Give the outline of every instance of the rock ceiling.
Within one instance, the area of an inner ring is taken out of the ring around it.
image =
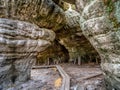
[[[82,31],[79,24],[80,14],[76,11],[72,9],[69,9],[64,12],[65,20],[65,24],[59,29],[55,31],[56,35],[56,38],[57,42],[63,46],[65,47],[68,52],[70,60],[71,59],[75,59],[79,57],[79,56],[83,56],[83,57],[89,54],[89,55],[91,54],[96,55],[98,54],[94,48],[82,33]],[[64,55],[64,50],[60,49],[62,50],[54,50],[54,49],[58,49],[59,48],[54,48],[54,46],[49,47],[52,48],[51,50],[52,52],[51,53],[50,52],[48,53],[51,54],[52,54],[53,57],[49,57],[52,58],[57,57],[56,53],[63,53]],[[47,54],[47,50],[45,54],[44,52],[44,55],[42,54],[44,58]],[[38,60],[41,60],[41,58],[38,58]],[[53,51],[57,51],[58,52],[54,52]],[[48,52],[49,50],[49,48],[48,50],[47,48]],[[55,2],[57,3],[56,0]],[[41,57],[41,52],[40,55]],[[62,54],[61,57],[63,56]],[[58,57],[60,57],[59,55]]]

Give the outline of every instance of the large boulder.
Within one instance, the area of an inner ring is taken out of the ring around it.
[[[44,28],[40,28],[37,26],[36,25],[21,21],[6,19],[4,19],[0,18],[0,90],[5,90],[10,87],[16,86],[25,82],[29,80],[30,78],[30,72],[32,65],[36,59],[37,52],[40,52],[44,50],[49,46],[50,46],[52,41],[54,40],[55,36],[54,32],[50,30]]]
[[[101,62],[101,67],[104,73],[105,77],[106,84],[107,86],[107,90],[120,90],[120,53],[119,47],[120,47],[120,10],[120,1],[118,0],[76,0],[77,9],[79,10],[81,16],[80,21],[80,25],[83,33],[86,37],[88,39],[98,52],[101,57],[102,63]]]

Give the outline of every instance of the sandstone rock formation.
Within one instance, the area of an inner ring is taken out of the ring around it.
[[[118,0],[61,0],[0,0],[0,44],[1,42],[0,49],[1,53],[0,54],[0,89],[5,90],[10,87],[15,87],[29,80],[30,76],[30,70],[33,62],[36,58],[37,52],[41,52],[45,50],[48,46],[52,45],[47,51],[43,52],[43,58],[48,52],[55,53],[51,55],[54,56],[57,50],[62,55],[66,53],[61,49],[63,45],[66,50],[68,54],[69,52],[70,59],[77,58],[81,58],[78,56],[86,56],[96,54],[100,56],[101,60],[101,67],[104,72],[107,88],[109,90],[120,90],[120,69],[119,71],[120,66],[119,62],[120,62],[120,16],[120,1]],[[73,10],[64,11],[59,5],[60,1],[65,1],[69,3],[75,4],[77,8],[77,11]],[[57,45],[60,48],[53,48]],[[42,58],[42,53],[40,53],[40,57]],[[57,43],[54,40],[54,44],[52,41],[55,39]],[[54,37],[56,33],[56,38]]]
[[[51,0],[33,0],[35,1],[31,0],[0,0],[0,17],[5,18],[10,18],[19,20],[28,21],[32,23],[34,23],[41,27],[48,28],[54,30],[58,29],[63,25],[65,21],[64,14],[63,10]]]
[[[80,14],[76,11],[70,8],[66,11],[65,10],[66,23],[64,27],[59,30],[55,32],[57,37],[55,38],[58,39],[59,43],[63,45],[67,49],[69,53],[70,59],[69,61],[73,61],[77,60],[82,57],[83,61],[85,61],[85,59],[90,59],[90,57],[91,57],[92,55],[95,60],[96,58],[94,58],[94,54],[97,58],[98,55],[99,58],[99,56],[95,49],[94,48],[86,38],[83,34],[79,23],[80,18]],[[87,56],[91,56],[89,57]]]
[[[56,64],[63,63],[67,62],[68,64],[69,58],[69,53],[65,46],[60,44],[57,40],[55,40],[50,47],[48,47],[45,51],[41,52],[37,55],[37,60],[35,64],[36,65],[43,65],[41,64],[50,65]]]
[[[49,30],[44,28],[40,28],[37,26],[36,25],[21,21],[6,19],[2,19],[1,17],[0,22],[0,88],[1,90],[5,90],[10,87],[15,86],[16,86],[25,82],[30,79],[30,72],[33,62],[36,60],[37,52],[40,52],[44,50],[50,45],[52,44],[50,43],[54,40],[55,36],[54,32],[53,32]]]
[[[83,33],[86,37],[96,49],[101,57],[102,62],[101,65],[103,71],[104,71],[106,83],[107,85],[107,90],[119,90],[120,88],[120,77],[119,79],[120,71],[120,63],[119,65],[120,59],[120,54],[119,50],[120,40],[120,23],[119,19],[120,13],[119,15],[120,11],[118,7],[120,6],[120,1],[118,0],[105,0],[106,1],[104,4],[104,0],[91,0],[92,1],[86,0],[76,0],[76,3],[81,16],[80,21],[81,31],[82,29]]]

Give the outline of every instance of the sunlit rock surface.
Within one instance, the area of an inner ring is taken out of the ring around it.
[[[6,90],[7,88],[15,86],[25,82],[30,79],[30,71],[33,63],[36,59],[37,52],[40,52],[44,50],[49,46],[50,46],[52,41],[54,40],[55,36],[54,32],[51,31],[47,29],[41,28],[38,27],[38,26],[25,22],[13,20],[7,19],[2,19],[1,17],[0,22],[0,89]]]

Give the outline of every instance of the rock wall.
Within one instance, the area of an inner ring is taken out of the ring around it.
[[[80,21],[80,25],[83,32],[83,33],[86,37],[96,49],[101,57],[102,60],[101,67],[104,72],[107,88],[107,90],[120,90],[120,54],[120,16],[120,1],[118,0],[76,0],[77,9],[79,10],[81,16]]]
[[[97,58],[97,54],[99,56],[95,49],[94,48],[82,33],[82,31],[79,23],[80,17],[80,16],[79,12],[76,11],[70,8],[66,11],[65,12],[66,23],[63,27],[62,29],[61,27],[61,30],[56,31],[56,37],[57,35],[56,39],[58,39],[60,43],[60,44],[64,45],[67,50],[68,50],[70,58],[69,61],[76,61],[76,63],[78,59],[79,61],[79,57],[84,57],[82,58],[82,62],[84,62],[90,60],[90,59],[85,60],[86,55],[89,58],[88,56],[95,55]]]
[[[37,60],[35,64],[36,65],[44,65],[42,64],[47,65],[53,65],[62,63],[66,63],[67,62],[68,64],[69,58],[69,53],[65,46],[60,44],[57,40],[54,40],[54,41],[51,46],[46,49],[45,51],[41,52],[37,55]]]
[[[5,18],[10,18],[19,20],[28,21],[32,23],[36,23],[35,24],[41,27],[48,28],[54,30],[59,29],[63,26],[65,22],[64,13],[62,9],[51,0],[0,0],[0,17]]]
[[[50,46],[52,41],[54,40],[55,36],[54,32],[44,28],[40,28],[37,26],[36,25],[21,21],[6,19],[0,18],[0,90],[7,90],[7,88],[14,87],[27,81],[30,79],[30,71],[33,63],[36,59],[37,52],[40,52],[44,50],[49,46]]]

